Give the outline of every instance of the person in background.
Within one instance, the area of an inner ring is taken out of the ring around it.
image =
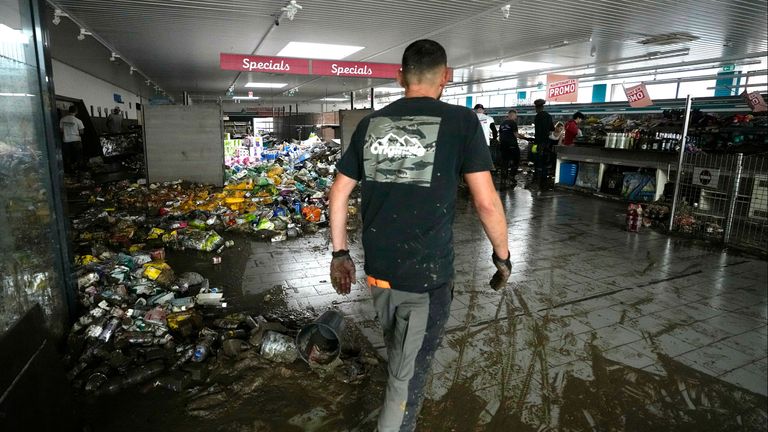
[[[554,126],[554,130],[550,133],[549,138],[549,144],[552,149],[552,152],[554,152],[554,146],[561,145],[564,137],[564,126],[562,122],[557,122]]]
[[[563,140],[561,145],[568,146],[573,146],[576,138],[581,134],[580,125],[583,121],[585,117],[583,113],[579,112],[576,112],[571,119],[566,122],[565,127],[565,131]]]
[[[497,140],[498,134],[496,126],[492,117],[485,114],[485,110],[483,104],[477,104],[474,108],[474,112],[476,113],[482,127],[483,134],[489,147],[493,141]]]
[[[405,88],[405,97],[365,117],[355,129],[348,148],[337,165],[338,173],[329,194],[330,227],[333,250],[330,271],[331,282],[338,294],[347,295],[358,276],[348,249],[347,226],[349,198],[359,181],[361,186],[363,228],[362,237],[368,286],[383,332],[388,355],[388,378],[384,402],[378,418],[378,432],[412,432],[416,427],[432,362],[450,314],[453,291],[454,263],[453,227],[459,178],[463,177],[468,185],[478,216],[492,247],[492,262],[497,271],[489,283],[496,291],[506,286],[511,270],[507,225],[503,207],[490,173],[492,165],[484,132],[475,114],[468,109],[438,101],[450,77],[444,48],[433,40],[417,40],[405,49],[397,81]]]
[[[535,132],[534,139],[534,143],[536,146],[535,179],[542,188],[545,184],[549,169],[549,161],[552,151],[550,144],[550,133],[555,130],[552,116],[544,110],[545,100],[541,99],[537,99],[534,103],[536,114],[534,121]]]
[[[501,160],[500,168],[501,174],[501,181],[505,184],[509,182],[514,185],[517,181],[515,179],[520,161],[520,150],[518,142],[518,138],[523,139],[527,139],[518,132],[517,113],[515,109],[508,110],[507,118],[503,121],[499,127],[499,136]]]
[[[108,116],[106,122],[108,133],[122,133],[122,127],[123,117],[120,108],[116,106]]]
[[[75,169],[79,167],[83,156],[82,136],[84,132],[84,126],[81,120],[76,117],[77,109],[75,105],[71,105],[68,110],[68,114],[61,118],[59,124],[62,135],[63,146],[62,150],[65,164],[65,169]]]

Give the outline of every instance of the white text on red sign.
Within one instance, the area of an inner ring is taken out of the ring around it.
[[[643,90],[644,89],[636,89],[628,91],[627,95],[629,103],[630,102],[636,102],[641,100],[645,98],[646,96]]]
[[[555,97],[569,94],[577,92],[577,82],[575,79],[571,79],[553,83],[549,90],[549,97]]]

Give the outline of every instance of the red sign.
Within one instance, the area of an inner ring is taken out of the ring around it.
[[[312,74],[322,76],[337,76],[348,77],[373,78],[396,79],[397,74],[401,67],[399,64],[370,63],[366,62],[356,62],[316,60],[312,60]]]
[[[287,74],[365,78],[396,79],[401,66],[397,64],[318,60],[280,57],[254,56],[236,54],[220,53],[220,69],[225,70],[230,70],[252,72],[261,72]],[[451,69],[451,82],[453,73]]]
[[[640,84],[635,86],[624,89],[627,98],[631,107],[647,107],[653,105],[653,103],[644,84]]]
[[[566,76],[549,74],[547,77],[547,100],[555,102],[578,102],[578,80]]]
[[[741,95],[746,101],[748,105],[749,105],[753,112],[763,112],[768,111],[768,105],[760,93],[756,91],[751,93],[744,91]]]
[[[305,59],[279,57],[251,56],[247,55],[220,53],[220,66],[222,70],[230,70],[252,72],[259,72],[309,75],[309,60]]]

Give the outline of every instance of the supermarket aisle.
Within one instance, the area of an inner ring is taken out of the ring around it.
[[[489,258],[492,251],[466,198],[460,199],[455,234],[457,256],[455,298],[444,344],[438,353],[422,421],[434,430],[465,430],[481,423],[487,431],[504,430],[515,425],[562,427],[588,431],[593,424],[665,428],[681,424],[724,427],[747,425],[764,427],[768,370],[766,355],[768,300],[765,287],[768,280],[767,262],[751,257],[728,253],[648,230],[635,234],[623,231],[623,205],[557,192],[538,195],[519,188],[503,193],[510,229],[514,270],[509,288],[497,293],[486,286],[494,270]],[[375,346],[384,348],[366,289],[359,282],[348,298],[335,295],[328,280],[327,240],[317,239],[297,244],[253,245],[253,260],[246,264],[244,289],[282,284],[290,303],[298,308],[339,308],[356,321]],[[357,261],[362,259],[359,245],[351,246]]]

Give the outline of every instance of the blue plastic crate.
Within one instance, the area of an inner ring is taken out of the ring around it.
[[[578,170],[578,164],[571,162],[565,162],[560,164],[559,184],[570,186],[574,185],[576,181]]]

